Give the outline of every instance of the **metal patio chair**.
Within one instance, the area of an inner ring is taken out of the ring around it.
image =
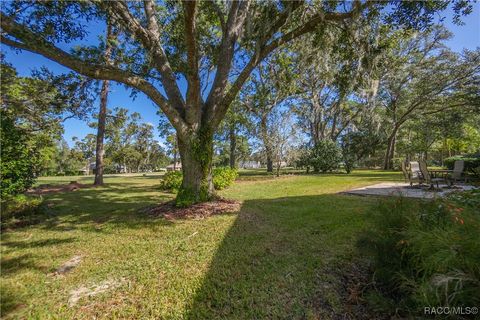
[[[420,160],[419,162],[420,168],[421,171],[426,183],[431,185],[430,186],[432,190],[433,189],[435,183],[437,186],[437,188],[439,188],[439,184],[440,182],[444,182],[448,185],[449,183],[445,176],[441,177],[432,177],[432,176],[429,171],[428,171],[426,162],[424,160]]]

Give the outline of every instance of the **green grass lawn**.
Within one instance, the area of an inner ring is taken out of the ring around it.
[[[48,211],[38,224],[3,232],[2,237],[2,259],[1,282],[2,315],[7,318],[59,319],[123,318],[134,319],[167,319],[198,318],[205,319],[302,318],[323,319],[346,312],[342,296],[341,270],[356,260],[355,236],[365,224],[364,213],[377,200],[373,198],[338,195],[340,191],[377,182],[401,179],[399,173],[375,171],[356,171],[352,174],[304,175],[289,175],[275,178],[264,175],[261,171],[241,171],[241,177],[232,187],[221,192],[222,196],[243,201],[240,212],[215,216],[206,219],[173,221],[150,217],[141,209],[171,199],[173,195],[160,192],[158,186],[160,177],[156,174],[107,177],[105,187],[45,196]],[[71,292],[83,287],[90,288],[109,280],[117,284],[96,295],[82,298],[72,307],[68,303]],[[77,254],[82,257],[81,264],[63,276],[51,276],[54,270]],[[39,179],[39,183],[58,183],[76,180],[82,183],[92,182],[93,177],[50,177]]]

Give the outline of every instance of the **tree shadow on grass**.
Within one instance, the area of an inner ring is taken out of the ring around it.
[[[101,232],[100,225],[114,225],[119,228],[133,228],[154,227],[158,225],[168,225],[172,223],[164,219],[155,219],[146,214],[143,209],[170,200],[173,196],[162,193],[154,186],[126,186],[122,183],[114,184],[113,183],[101,188],[82,189],[78,190],[45,195],[43,203],[28,216],[19,215],[13,223],[6,225],[5,230],[9,231],[35,225],[37,227],[51,230],[68,231],[81,228],[88,231]]]
[[[57,245],[74,242],[77,239],[73,237],[68,237],[70,238],[56,239],[46,239],[35,241],[5,241],[5,237],[3,240],[1,244],[7,247],[18,249],[35,248]]]
[[[189,319],[265,319],[342,318],[350,312],[346,306],[345,298],[347,294],[345,286],[342,282],[342,270],[356,258],[354,246],[356,234],[364,224],[363,213],[369,202],[340,195],[321,195],[245,201],[234,224],[227,233],[210,264],[208,271],[195,295],[184,316]]]
[[[8,258],[2,257],[1,261],[0,261],[2,277],[8,276],[18,272],[22,270],[29,269],[42,271],[46,271],[42,267],[37,265],[34,261],[34,256],[30,254],[25,254],[12,258]]]
[[[2,285],[0,289],[0,313],[5,319],[7,315],[16,310],[17,310],[23,306],[24,306],[24,303],[21,297],[15,292],[5,286]]]
[[[102,188],[82,189],[75,191],[45,195],[40,210],[32,211],[32,216],[25,217],[21,215],[14,218],[20,222],[2,231],[2,258],[0,262],[2,277],[10,277],[24,271],[39,271],[44,274],[48,272],[48,268],[39,264],[39,257],[30,253],[21,254],[21,250],[35,249],[50,246],[59,246],[77,241],[75,237],[69,237],[69,231],[79,230],[90,232],[118,232],[122,229],[153,228],[160,226],[172,226],[172,222],[165,219],[149,216],[143,209],[171,199],[170,195],[160,193],[157,188],[146,186],[125,186],[125,184],[110,184]],[[2,284],[1,293],[1,308],[2,316],[6,316],[19,308],[24,304],[22,295],[17,293],[15,289]],[[21,242],[15,232],[28,227],[50,231],[61,231],[55,235],[60,238],[50,238],[33,241],[25,240]]]

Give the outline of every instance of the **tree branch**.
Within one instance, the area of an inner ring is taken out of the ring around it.
[[[220,49],[218,53],[219,61],[211,90],[206,102],[206,117],[210,118],[215,106],[223,96],[226,87],[228,83],[228,78],[232,63],[235,44],[241,29],[245,21],[248,10],[250,4],[249,0],[243,1],[233,1],[231,6],[226,24],[226,32],[224,32]]]
[[[187,53],[187,62],[188,66],[187,77],[188,86],[187,93],[187,101],[186,120],[190,123],[199,123],[201,112],[201,107],[200,103],[201,99],[200,93],[201,89],[199,75],[197,39],[196,20],[197,6],[197,2],[193,1],[184,1],[183,3],[185,14],[184,13],[185,21],[185,38]]]
[[[160,28],[157,19],[157,13],[155,7],[155,3],[151,0],[144,0],[144,9],[147,20],[147,27],[149,32],[155,41],[160,41]]]
[[[86,62],[64,51],[45,40],[39,35],[33,32],[26,27],[17,23],[9,17],[1,13],[1,27],[3,32],[21,41],[12,40],[3,35],[0,36],[1,42],[9,46],[39,54],[68,68],[88,77],[100,80],[112,80],[125,84],[143,92],[153,100],[162,110],[172,122],[175,127],[183,130],[185,125],[182,121],[179,113],[152,84],[140,77],[112,66],[108,66]]]
[[[262,44],[260,49],[250,60],[244,68],[231,87],[220,104],[222,108],[227,108],[233,100],[258,63],[280,46],[293,40],[305,34],[314,30],[316,26],[325,21],[341,21],[356,17],[364,10],[372,5],[373,1],[368,1],[363,4],[357,0],[353,3],[351,11],[344,13],[319,13],[315,15],[307,22],[291,31],[268,43],[268,40]],[[219,114],[224,114],[226,112],[222,110]],[[277,25],[281,26],[282,25],[279,21]]]
[[[446,110],[459,107],[470,106],[470,103],[466,102],[467,103],[463,103],[448,105],[448,106],[437,109],[431,111],[423,112],[422,115],[429,115],[445,111]]]
[[[107,1],[104,5],[124,28],[124,29],[133,33],[147,51],[151,56],[154,63],[155,67],[162,76],[162,83],[165,89],[167,95],[172,104],[182,116],[184,115],[185,105],[182,95],[176,82],[176,78],[165,53],[161,45],[159,40],[155,39],[156,36],[145,29],[140,23],[131,13],[126,2],[123,0],[117,0],[115,1]],[[151,15],[154,11],[153,4],[149,4],[145,8]],[[156,17],[152,16],[148,23],[156,23],[152,20]]]

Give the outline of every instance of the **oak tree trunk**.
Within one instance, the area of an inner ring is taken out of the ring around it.
[[[196,203],[211,200],[214,196],[214,192],[212,176],[213,139],[213,131],[208,128],[202,128],[196,132],[189,134],[177,134],[179,152],[182,164],[182,169],[183,177],[182,184],[177,196],[176,200],[177,206],[187,206]]]
[[[270,149],[271,148],[266,148],[267,165],[267,172],[273,172],[273,166],[272,153]]]

